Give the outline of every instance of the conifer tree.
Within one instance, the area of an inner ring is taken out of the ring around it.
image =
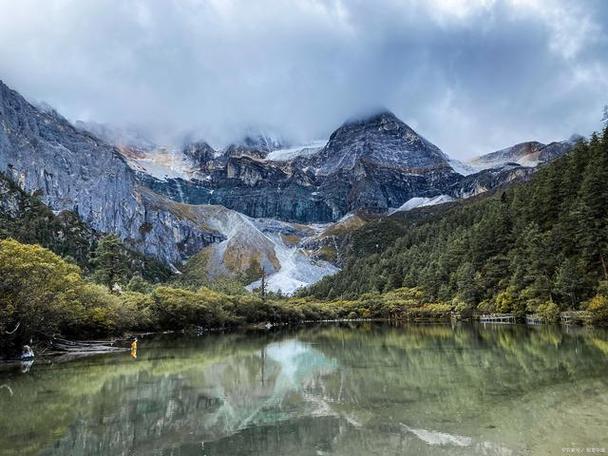
[[[92,262],[95,268],[94,278],[100,283],[106,286],[111,290],[114,284],[126,282],[129,271],[128,259],[123,244],[117,236],[112,234],[104,237],[100,240],[94,252]]]

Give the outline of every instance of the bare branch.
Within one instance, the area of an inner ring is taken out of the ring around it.
[[[10,335],[14,334],[16,332],[20,325],[21,322],[22,321],[18,322],[16,326],[13,330],[9,332],[10,331],[5,331],[5,334]]]

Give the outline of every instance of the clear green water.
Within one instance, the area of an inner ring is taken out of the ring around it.
[[[411,326],[396,328],[383,325],[365,324],[350,327],[329,325],[294,330],[210,335],[196,338],[143,338],[136,361],[127,352],[65,362],[34,363],[29,372],[0,370],[0,455],[10,455],[380,455],[559,455],[569,448],[608,450],[608,334],[603,331],[563,330],[551,328],[448,326]]]

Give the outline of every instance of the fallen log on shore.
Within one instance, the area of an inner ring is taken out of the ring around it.
[[[56,338],[51,341],[52,348],[60,352],[78,354],[78,353],[87,354],[105,353],[123,351],[128,351],[128,347],[122,347],[113,345],[118,341],[118,339],[101,341],[72,341],[65,339]]]

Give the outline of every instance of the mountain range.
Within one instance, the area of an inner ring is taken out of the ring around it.
[[[235,274],[254,269],[268,273],[270,288],[290,293],[339,270],[343,238],[368,220],[428,205],[439,204],[477,195],[531,175],[537,168],[570,150],[577,138],[545,145],[537,142],[524,143],[462,163],[451,158],[388,111],[379,112],[364,119],[348,120],[331,134],[330,139],[297,146],[263,133],[247,133],[242,140],[217,149],[201,140],[174,147],[162,147],[145,138],[99,124],[77,122],[73,124],[52,109],[34,105],[0,81],[0,172],[25,192],[36,195],[54,212],[71,211],[94,231],[117,234],[128,247],[166,263],[178,273],[188,259],[204,257],[209,278]]]

